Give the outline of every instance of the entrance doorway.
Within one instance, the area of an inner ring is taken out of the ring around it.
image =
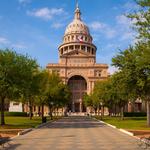
[[[82,76],[76,75],[72,77],[71,77],[68,82],[68,85],[71,91],[72,95],[72,97],[70,103],[68,107],[69,111],[76,112],[85,112],[86,110],[85,106],[84,108],[83,100],[83,96],[86,92],[87,94],[87,83],[85,79]]]

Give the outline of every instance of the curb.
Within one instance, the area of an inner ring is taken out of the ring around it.
[[[21,135],[23,135],[33,130],[33,128],[28,128],[30,129],[26,129],[20,132],[18,132],[18,136]]]
[[[117,129],[117,127],[108,123],[107,123],[103,121],[98,121],[105,124],[113,128]]]
[[[42,123],[39,125],[34,128],[37,129],[45,126],[50,123],[54,122],[56,121],[49,121],[45,123]]]
[[[115,126],[112,125],[103,121],[99,120],[95,118],[93,119],[96,120],[99,122],[103,123],[107,125],[120,131],[121,132],[122,132],[131,136],[137,139],[141,139],[140,138],[135,136],[134,133],[132,133],[123,129],[120,128],[120,129]]]
[[[131,136],[134,136],[134,133],[127,131],[123,129],[119,129],[120,131],[127,134]]]

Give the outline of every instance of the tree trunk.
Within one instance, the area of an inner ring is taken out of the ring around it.
[[[62,117],[64,115],[63,112],[63,106],[62,109]]]
[[[124,120],[124,107],[122,105],[121,110],[121,120]]]
[[[98,108],[98,117],[100,114],[100,105]]]
[[[43,124],[44,116],[44,104],[42,104],[41,109],[41,114],[42,122]]]
[[[101,106],[101,121],[103,119],[104,115],[104,106]]]
[[[102,106],[102,115],[104,118],[104,106]]]
[[[29,104],[29,116],[30,120],[32,120],[33,114],[32,110],[32,106],[33,105]]]
[[[5,125],[4,110],[5,112],[5,98],[1,98],[1,125]]]
[[[147,124],[149,128],[150,126],[150,101],[147,101]]]
[[[52,107],[50,105],[49,109],[50,113],[50,118],[52,121],[53,117],[52,112]]]
[[[57,108],[57,118],[58,116],[58,106]]]
[[[115,117],[117,113],[116,107],[116,103],[114,107],[115,107]]]

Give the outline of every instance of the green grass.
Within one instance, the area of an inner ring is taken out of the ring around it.
[[[20,129],[33,128],[40,124],[41,124],[41,117],[33,117],[32,121],[31,119],[30,121],[29,117],[7,117],[6,115],[5,120],[6,125],[2,126],[0,126],[0,130],[3,129]],[[50,119],[51,118],[47,117],[47,121],[50,121]],[[56,118],[57,117],[53,117],[54,121]]]
[[[103,118],[104,123],[105,122],[115,126],[118,128],[134,130],[150,130],[150,127],[148,127],[146,121],[146,117],[125,117],[124,120],[122,120],[118,117],[107,117],[109,116]],[[95,117],[98,119],[100,119],[100,117],[98,116]]]

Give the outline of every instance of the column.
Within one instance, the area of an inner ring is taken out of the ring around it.
[[[94,88],[94,80],[92,83],[92,92]]]
[[[92,91],[92,80],[90,83],[90,94]]]
[[[80,112],[82,112],[82,102],[80,102],[80,107],[79,105],[80,109],[79,107]]]
[[[72,104],[72,112],[75,112],[75,105],[73,101]]]

